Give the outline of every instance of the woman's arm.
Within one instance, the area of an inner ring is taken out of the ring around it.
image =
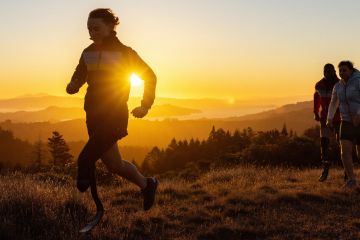
[[[339,101],[337,93],[337,85],[335,85],[332,92],[332,95],[328,110],[327,120],[327,124],[330,125],[331,125],[336,112],[339,105]]]
[[[320,119],[319,115],[320,105],[320,97],[319,93],[315,90],[315,92],[313,98],[313,103],[314,103],[313,107],[314,117],[316,121],[319,121]]]
[[[83,53],[80,58],[79,62],[72,76],[70,83],[68,84],[66,89],[67,93],[72,94],[74,94],[78,92],[82,85],[86,82],[87,72],[87,68],[83,58]]]
[[[134,71],[144,82],[144,89],[143,98],[141,102],[141,106],[145,108],[150,109],[154,101],[155,97],[155,92],[157,80],[156,76],[152,69],[145,63],[135,51],[131,49],[129,59],[130,57],[130,63],[132,71]]]

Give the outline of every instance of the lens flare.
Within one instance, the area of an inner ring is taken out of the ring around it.
[[[137,87],[143,84],[143,80],[140,77],[133,73],[134,74],[131,74],[130,78],[131,86],[133,87]]]

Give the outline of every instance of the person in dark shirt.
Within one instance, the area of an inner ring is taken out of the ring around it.
[[[110,9],[94,9],[89,15],[87,24],[90,37],[93,43],[83,50],[78,64],[69,84],[66,89],[67,93],[75,95],[86,82],[88,86],[85,98],[84,109],[86,113],[86,122],[89,138],[78,158],[77,188],[82,192],[86,191],[91,184],[95,182],[95,163],[100,158],[110,171],[125,178],[139,186],[144,198],[144,210],[150,209],[154,202],[158,181],[154,178],[145,178],[132,163],[122,160],[118,147],[117,142],[128,134],[127,129],[129,113],[127,104],[130,90],[130,75],[135,72],[144,82],[144,90],[143,99],[140,106],[131,111],[134,117],[141,118],[147,114],[155,99],[156,77],[153,71],[140,57],[134,50],[120,42],[116,35],[115,28],[119,24],[119,20]]]
[[[329,63],[324,66],[323,72],[324,76],[321,80],[317,82],[315,86],[314,101],[314,119],[320,122],[320,136],[321,154],[321,158],[323,166],[323,170],[320,177],[319,176],[319,181],[322,182],[326,180],[328,176],[330,166],[329,155],[329,149],[330,137],[333,130],[334,130],[336,137],[338,143],[339,141],[340,117],[339,111],[337,109],[335,116],[332,121],[333,121],[333,128],[331,130],[326,124],[327,117],[329,105],[331,100],[331,96],[334,86],[339,80],[336,74],[335,67]]]

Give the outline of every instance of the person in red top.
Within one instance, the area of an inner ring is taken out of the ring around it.
[[[329,149],[330,137],[333,130],[335,133],[337,142],[339,142],[340,116],[338,109],[333,120],[333,129],[330,129],[326,124],[328,110],[334,85],[339,81],[335,69],[333,65],[329,63],[325,64],[323,71],[324,78],[317,82],[315,86],[314,101],[314,119],[320,123],[320,136],[321,154],[321,158],[323,165],[323,170],[319,179],[320,183],[326,180],[328,176],[330,164],[329,157]]]

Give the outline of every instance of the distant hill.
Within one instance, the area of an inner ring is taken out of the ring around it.
[[[253,114],[249,114],[244,116],[227,118],[227,120],[232,121],[252,120],[256,120],[273,118],[279,116],[283,116],[291,112],[298,112],[305,111],[306,113],[310,112],[311,114],[313,111],[313,102],[311,101],[303,101],[305,102],[300,102],[293,104],[287,104],[275,109],[265,111]]]
[[[0,113],[0,121],[10,120],[13,122],[42,122],[46,121],[55,122],[66,120],[74,119],[85,118],[85,113],[83,109],[74,107],[70,108],[62,107],[51,106],[41,110],[35,111],[21,111]],[[201,111],[196,109],[192,109],[174,106],[169,104],[164,105],[157,105],[153,106],[148,116],[149,117],[172,117],[188,115],[196,113],[201,113]]]
[[[182,120],[189,119],[224,117],[239,116],[274,108],[275,104],[269,104],[269,101],[241,101],[233,99],[213,99],[209,98],[195,99],[189,99],[167,98],[157,97],[152,108],[147,117],[150,118],[163,119],[167,117],[175,117]],[[0,99],[0,113],[5,113],[0,116],[0,121],[8,119],[15,122],[24,121],[28,122],[39,121],[55,121],[59,120],[81,118],[85,116],[78,111],[73,109],[78,108],[83,108],[83,99],[81,95],[69,96],[52,96],[44,94],[38,94],[34,95],[26,95],[9,99]],[[128,104],[130,109],[139,106],[141,102],[141,97],[130,97]],[[32,114],[23,112],[14,114],[8,114],[21,111],[32,112]],[[53,108],[58,106],[58,109]],[[66,110],[60,108],[67,108]],[[54,107],[51,109],[47,108]]]
[[[188,108],[175,106],[170,104],[165,104],[163,105],[154,105],[149,112],[150,113],[146,116],[149,117],[173,117],[182,116],[199,113],[203,112],[201,110]]]
[[[0,113],[0,121],[10,120],[14,122],[41,122],[46,121],[55,122],[61,120],[66,120],[72,119],[85,118],[85,112],[80,108],[68,108],[52,106],[46,108],[42,110],[34,111],[22,111],[10,112]]]
[[[83,106],[83,98],[81,95],[63,96],[54,96],[43,94],[36,94],[34,95],[26,95],[8,99],[0,99],[0,108],[1,112],[5,112],[17,110],[38,110],[53,106],[71,108],[75,107],[80,108]],[[202,110],[217,109],[225,109],[251,108],[258,107],[267,108],[276,106],[280,100],[272,100],[270,105],[268,101],[241,101],[233,99],[213,99],[209,98],[193,99],[167,98],[158,97],[155,100],[155,105],[168,105],[166,104],[187,108],[193,108]],[[130,97],[128,102],[130,107],[134,107],[140,104],[142,98],[138,97]]]
[[[0,99],[0,108],[2,112],[6,112],[6,110],[12,111],[17,110],[38,110],[47,108],[50,106],[65,107],[69,108],[78,107],[82,107],[83,103],[83,98],[68,96],[70,97],[54,96],[46,95],[40,94],[42,95],[27,95],[9,99]]]
[[[230,130],[240,129],[251,127],[256,130],[267,130],[276,128],[281,129],[285,122],[288,129],[291,129],[302,135],[304,130],[317,124],[313,119],[312,111],[310,102],[304,102],[296,104],[286,105],[275,110],[263,112],[242,117],[230,118],[205,119],[191,120],[179,120],[173,119],[157,120],[135,119],[131,117],[129,123],[129,135],[121,141],[121,144],[136,146],[166,146],[172,138],[181,139],[197,138],[204,139],[208,137],[209,132],[213,126]],[[39,136],[44,139],[50,136],[53,129],[61,132],[66,140],[71,141],[87,140],[87,135],[86,128],[84,119],[76,119],[74,120],[65,121],[54,123],[47,122],[35,123],[18,123],[7,121],[0,123],[0,127],[6,129],[13,131],[15,136],[32,142],[37,140]]]

